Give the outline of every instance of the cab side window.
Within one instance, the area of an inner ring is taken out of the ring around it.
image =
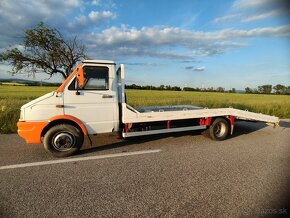
[[[109,90],[109,69],[106,67],[90,66],[86,66],[83,68],[85,79],[85,84],[83,88],[78,88],[81,90]],[[76,79],[74,79],[67,89],[72,90],[76,90],[78,85]]]
[[[83,89],[86,90],[108,90],[109,88],[109,69],[106,67],[86,66],[83,68],[84,72],[86,81]]]

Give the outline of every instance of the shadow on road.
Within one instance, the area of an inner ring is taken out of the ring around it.
[[[188,135],[197,136],[201,134],[201,131],[196,131],[192,132],[187,132],[171,133],[154,135],[144,136],[134,137],[126,139],[116,138],[118,137],[112,137],[108,140],[109,139],[104,136],[96,136],[92,139],[93,143],[92,148],[91,146],[87,144],[84,149],[80,151],[77,155],[81,155],[100,151],[107,150],[124,147],[129,146],[135,144],[141,144],[167,138],[172,138],[188,136]],[[128,152],[125,149],[121,151],[124,152]]]
[[[258,122],[251,122],[239,121],[235,123],[234,132],[233,130],[233,135],[230,137],[233,138],[243,135],[249,134],[253,132],[257,131],[266,127],[268,126],[264,123]]]
[[[89,153],[92,153],[105,150],[109,150],[117,148],[121,148],[135,144],[140,144],[154,141],[171,137],[182,137],[190,135],[193,136],[197,136],[201,135],[202,131],[193,131],[189,132],[172,133],[155,135],[143,136],[126,139],[117,138],[116,136],[93,136],[92,141],[94,145],[90,146],[88,140],[83,148],[77,155],[81,155]],[[230,138],[234,138],[243,135],[252,133],[261,129],[267,127],[267,125],[263,123],[259,123],[247,122],[242,121],[240,122],[236,122],[234,132]],[[126,152],[125,148],[122,152]]]
[[[290,121],[280,121],[279,126],[280,124],[280,127],[286,128],[290,128]]]

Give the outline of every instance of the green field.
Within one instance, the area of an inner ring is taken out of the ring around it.
[[[51,87],[21,86],[8,86],[0,86],[0,133],[15,133],[17,130],[16,124],[19,118],[19,110],[22,105],[46,93],[56,89],[55,87]]]
[[[132,106],[169,105],[181,105],[188,104],[210,108],[231,107],[271,115],[277,116],[281,118],[290,118],[290,96],[282,95],[243,94],[229,93],[192,92],[176,91],[160,91],[138,90],[126,90],[128,104]],[[0,86],[0,133],[12,133],[16,132],[16,123],[19,117],[19,108],[24,104],[39,96],[56,89],[56,87],[14,86]]]

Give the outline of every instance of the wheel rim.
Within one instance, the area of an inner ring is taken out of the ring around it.
[[[216,136],[217,137],[219,138],[223,136],[226,132],[226,124],[225,124],[221,122],[220,122],[216,124],[214,128],[214,132]]]
[[[74,142],[75,142],[74,138],[71,134],[67,133],[61,133],[57,135],[56,135],[53,140],[53,146],[56,150],[61,151],[65,151],[69,150],[74,146]]]

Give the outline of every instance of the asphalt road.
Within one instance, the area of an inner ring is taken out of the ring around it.
[[[259,123],[249,123],[243,122],[237,123],[234,135],[230,139],[220,142],[211,141],[198,133],[179,134],[137,138],[126,141],[116,140],[109,137],[95,138],[93,149],[87,145],[79,154],[64,160],[69,162],[56,163],[59,159],[52,158],[46,153],[41,145],[28,145],[16,135],[0,135],[0,217],[259,217],[290,216],[289,204],[290,200],[290,119],[281,122],[281,127],[274,129]],[[35,166],[26,166],[7,169],[2,167],[26,163],[36,163]],[[144,153],[131,153],[136,151],[146,152]],[[155,153],[145,153],[149,151],[154,151]]]

